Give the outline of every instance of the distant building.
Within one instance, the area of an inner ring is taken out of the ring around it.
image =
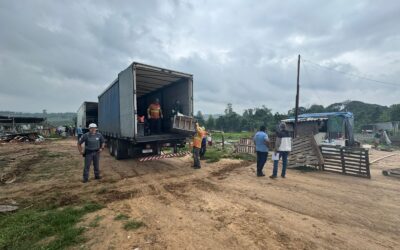
[[[353,126],[354,128],[354,115],[350,112],[330,112],[326,113],[317,113],[303,114],[298,116],[297,133],[298,136],[310,135],[314,135],[315,140],[319,144],[327,143],[331,143],[344,146],[345,145],[353,145],[354,143]],[[282,122],[286,123],[289,131],[293,132],[294,128],[295,118],[292,117],[288,119],[282,120]]]
[[[400,121],[393,121],[389,122],[385,122],[370,124],[363,126],[362,127],[362,131],[368,133],[375,133],[379,131],[380,130],[384,130],[391,133],[395,134],[399,133],[399,127]]]
[[[20,132],[29,131],[37,129],[43,129],[43,124],[45,120],[45,118],[39,117],[34,117],[12,116],[0,116],[0,132]]]

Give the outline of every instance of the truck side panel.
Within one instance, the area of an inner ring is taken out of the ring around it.
[[[80,107],[77,113],[77,127],[82,126],[80,127],[85,128],[85,123],[86,119],[85,114],[86,114],[85,109],[85,103],[83,103]]]
[[[100,96],[99,97],[98,115],[99,126],[99,130],[106,135],[111,136],[120,136],[121,132],[120,131],[120,106],[119,85],[118,81],[109,88],[109,89]]]
[[[133,95],[134,91],[133,88],[133,72],[132,65],[119,74],[119,85],[120,107],[120,121],[121,135],[122,137],[133,138],[134,136],[134,122],[136,122],[134,118]]]

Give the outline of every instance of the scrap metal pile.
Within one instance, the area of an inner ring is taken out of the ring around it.
[[[40,142],[44,141],[44,137],[35,132],[32,132],[28,133],[16,133],[0,135],[0,143],[10,143],[29,142]]]

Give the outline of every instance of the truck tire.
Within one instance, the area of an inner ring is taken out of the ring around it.
[[[109,152],[111,156],[114,156],[114,141],[113,139],[109,139],[107,144],[109,151]]]
[[[115,159],[119,160],[124,159],[128,157],[128,146],[126,142],[122,140],[116,139],[114,145],[114,155]]]

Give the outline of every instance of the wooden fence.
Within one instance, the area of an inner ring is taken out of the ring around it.
[[[238,153],[243,153],[254,154],[255,152],[255,146],[253,140],[254,139],[242,138],[239,141],[239,143],[235,145],[235,152]]]
[[[370,169],[369,154],[368,150],[363,148],[345,147],[334,146],[326,145],[319,146],[324,159],[324,164],[322,170],[331,172],[340,173],[348,175],[370,178]]]
[[[242,153],[255,154],[255,147],[253,139],[247,138],[241,138],[237,144],[235,144],[235,153]],[[276,135],[271,135],[269,138],[269,148],[272,152],[275,146],[276,139]]]

